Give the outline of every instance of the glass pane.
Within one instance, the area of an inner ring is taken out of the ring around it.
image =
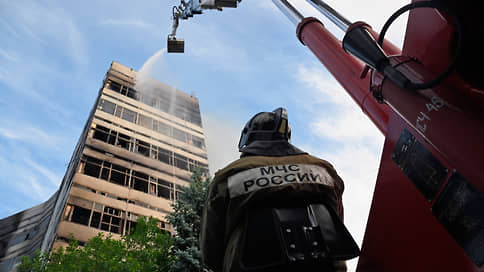
[[[140,114],[139,117],[139,124],[144,127],[150,129],[152,129],[152,118],[145,116]]]
[[[120,117],[121,115],[121,114],[123,107],[119,106],[117,106],[115,112],[115,116]]]
[[[174,128],[173,129],[173,138],[174,138],[181,141],[186,142],[186,133],[178,129]]]
[[[167,164],[170,164],[171,160],[170,161],[171,156],[171,152],[161,148],[159,148],[158,151],[158,160]]]
[[[100,104],[101,108],[101,110],[107,113],[112,114],[114,113],[115,109],[115,104],[109,101],[102,99]]]
[[[183,156],[176,154],[175,155],[175,166],[181,169],[188,170],[188,165],[187,158]]]
[[[124,109],[122,116],[122,119],[127,120],[127,121],[135,123],[136,114],[135,112],[125,108]]]
[[[158,132],[159,132],[165,135],[170,136],[171,134],[171,128],[170,126],[160,122],[158,122]]]
[[[199,148],[203,148],[204,146],[204,140],[196,136],[192,135],[192,141],[193,145]]]

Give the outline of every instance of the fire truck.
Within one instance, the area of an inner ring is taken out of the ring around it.
[[[310,49],[384,135],[385,141],[371,207],[357,268],[358,272],[417,271],[484,271],[484,178],[480,168],[484,166],[484,78],[480,65],[484,60],[482,50],[484,32],[479,8],[469,1],[443,0],[420,1],[414,0],[391,14],[379,33],[365,22],[351,22],[322,0],[306,0],[345,34],[342,40],[337,39],[317,18],[303,16],[299,10],[287,0],[272,0],[276,5],[297,27],[297,37],[302,44]],[[175,36],[179,21],[201,13],[206,9],[236,8],[241,0],[185,0],[173,8],[173,31],[168,37],[168,52],[180,53],[184,51],[184,40]],[[385,39],[386,32],[395,20],[405,12],[409,13],[403,48],[399,48]]]

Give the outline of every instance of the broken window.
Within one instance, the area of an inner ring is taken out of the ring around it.
[[[150,145],[146,142],[138,140],[136,140],[136,151],[141,154],[147,157],[149,157],[150,149]]]
[[[161,197],[166,199],[170,199],[171,191],[171,183],[160,179],[158,179],[158,197]]]
[[[93,212],[91,220],[90,226],[95,228],[99,228],[100,221],[101,217],[101,213],[99,212],[93,211]]]
[[[171,164],[171,160],[172,152],[159,147],[158,150],[158,160],[167,164]]]
[[[72,212],[71,222],[72,222],[88,226],[91,210],[83,208],[76,206],[74,206],[73,213]]]
[[[179,168],[184,170],[188,170],[188,159],[184,156],[177,154],[175,154],[175,161],[174,165]]]
[[[100,140],[104,142],[107,142],[108,137],[109,133],[110,130],[104,126],[96,125],[94,129],[93,139],[94,138]]]
[[[127,96],[131,98],[136,100],[137,98],[137,94],[135,90],[131,88],[128,88],[127,92]]]
[[[102,216],[101,225],[101,230],[107,231],[115,233],[121,234],[123,225],[123,221],[121,218],[121,214],[120,210],[106,206],[104,209],[104,212]]]
[[[101,179],[108,181],[110,177],[109,176],[111,164],[107,162],[104,162],[103,165],[103,167],[101,171]]]
[[[119,93],[121,92],[121,85],[118,83],[113,81],[109,81],[107,87],[112,90]]]
[[[87,160],[84,169],[84,174],[94,177],[99,177],[101,166],[93,160]]]
[[[121,147],[129,151],[130,149],[131,137],[128,136],[124,134],[120,133],[118,135],[118,139],[117,146]]]
[[[151,156],[149,156],[153,159],[157,160],[158,158],[158,149],[157,147],[152,145],[151,147],[151,151],[150,152]]]
[[[189,160],[189,171],[191,172],[195,172],[197,168],[199,168],[197,164],[197,161],[190,159]]]
[[[109,134],[108,141],[106,142],[110,144],[113,145],[114,145],[116,141],[117,133],[118,132],[114,131],[111,130]]]
[[[134,229],[136,226],[136,221],[138,218],[138,216],[136,214],[128,212],[128,215],[126,219],[126,234],[128,234],[132,231],[134,231]]]
[[[133,171],[133,189],[147,193],[148,193],[148,175],[145,174],[137,171]]]
[[[128,184],[127,181],[127,171],[129,170],[121,166],[113,164],[112,166],[110,182],[120,185],[124,186]]]

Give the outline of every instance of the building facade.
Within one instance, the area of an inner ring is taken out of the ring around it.
[[[15,265],[18,256],[29,254],[40,248],[46,250],[67,244],[71,234],[82,243],[87,241],[101,231],[110,233],[115,237],[126,234],[134,227],[139,216],[152,216],[158,220],[160,229],[172,230],[166,222],[166,215],[171,212],[171,203],[177,199],[181,187],[187,186],[192,172],[197,168],[208,177],[208,162],[198,100],[194,97],[149,78],[144,78],[142,86],[137,81],[137,72],[114,61],[107,73],[96,102],[70,163],[60,189],[51,199],[44,203],[48,208],[38,206],[0,221],[1,230],[5,220],[12,220],[22,222],[24,217],[44,211],[28,225],[38,229],[39,240],[35,245],[27,238],[16,245],[25,248],[13,254],[11,240],[19,236],[12,233],[29,233],[29,228],[18,227],[4,233],[5,237],[12,236],[3,240],[0,230],[0,241],[5,241],[3,258],[0,243],[0,262],[5,263],[5,267]]]

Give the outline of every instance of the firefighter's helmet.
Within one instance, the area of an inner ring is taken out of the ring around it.
[[[244,147],[255,141],[285,141],[289,142],[291,137],[291,129],[288,122],[287,112],[285,108],[280,107],[271,112],[261,112],[257,114],[249,120],[242,131],[238,147],[241,152]]]

